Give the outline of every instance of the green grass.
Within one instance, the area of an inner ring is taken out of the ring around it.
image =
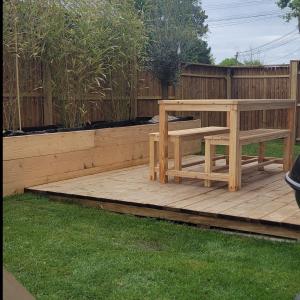
[[[213,232],[157,220],[120,215],[75,205],[52,202],[45,198],[24,194],[26,195],[4,198],[4,264],[37,299],[220,299],[292,299],[300,290],[300,244],[265,240]]]

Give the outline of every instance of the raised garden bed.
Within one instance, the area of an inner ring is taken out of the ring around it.
[[[61,125],[55,125],[39,127],[30,127],[24,128],[20,131],[4,130],[3,135],[4,137],[25,135],[40,134],[48,133],[65,132],[79,131],[96,129],[111,128],[120,127],[133,126],[150,124],[154,124],[151,117],[139,117],[134,120],[114,121],[116,122],[104,121],[100,121],[96,122],[88,123],[80,127],[66,128]],[[173,117],[169,122],[185,121],[194,119],[188,116],[186,117]]]
[[[3,177],[4,175],[3,185],[4,195],[22,193],[26,187],[99,173],[105,171],[123,168],[136,165],[148,163],[149,153],[149,142],[148,137],[149,133],[158,131],[158,124],[148,124],[142,125],[109,128],[82,130],[75,130],[67,132],[62,132],[38,134],[29,134],[21,136],[12,136],[3,138],[3,148],[4,152],[3,161]],[[170,129],[173,130],[193,128],[202,126],[199,120],[187,120],[189,121],[170,122]],[[200,151],[200,145],[198,141],[193,141],[184,144],[184,154],[192,154]]]

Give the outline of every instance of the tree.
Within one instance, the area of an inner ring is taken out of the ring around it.
[[[242,62],[241,62],[234,57],[235,58],[227,58],[222,61],[219,65],[221,66],[225,66],[229,67],[234,66],[261,66],[264,64],[258,59],[253,59],[245,60]]]
[[[191,41],[189,48],[183,53],[182,54],[182,59],[184,62],[191,63],[199,63],[210,64],[213,62],[213,58],[211,54],[211,48],[209,47],[208,46],[207,42],[200,39],[196,39],[193,41]]]
[[[243,62],[243,65],[248,66],[261,66],[264,64],[258,59],[252,59],[248,60],[244,60]]]
[[[231,58],[227,58],[222,61],[219,65],[222,66],[228,66],[226,67],[235,66],[239,66],[243,65],[242,63],[238,61],[235,57]]]
[[[289,21],[293,18],[297,18],[298,20],[298,28],[300,33],[300,0],[278,0],[277,5],[282,9],[288,8],[290,10],[286,13],[285,17],[287,21]]]
[[[168,85],[176,82],[180,71],[180,67],[182,62],[207,63],[211,63],[211,58],[210,49],[205,41],[202,40],[208,29],[204,22],[207,17],[201,7],[201,2],[194,0],[135,0],[136,7],[144,23],[149,39],[146,50],[147,55],[146,66],[162,81],[163,97],[167,98]]]

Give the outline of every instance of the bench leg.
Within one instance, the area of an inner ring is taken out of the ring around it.
[[[181,171],[182,169],[182,149],[181,140],[178,136],[174,141],[174,169],[177,171]],[[182,178],[177,176],[175,176],[174,179],[176,183],[180,183],[182,182]]]
[[[207,140],[205,142],[205,173],[209,174],[212,172],[213,162],[213,157],[215,145],[211,145],[211,142]],[[204,186],[207,187],[211,187],[212,183],[211,180],[205,180],[204,182]]]
[[[288,172],[290,169],[290,163],[289,152],[290,150],[288,144],[289,143],[288,138],[284,138],[284,151],[283,164],[283,168],[284,172]]]
[[[216,145],[212,145],[210,146],[211,150],[211,153],[212,159],[216,157]],[[212,166],[215,167],[216,165],[216,160],[212,160]]]
[[[150,136],[149,141],[149,169],[150,175],[149,173],[150,180],[156,180],[156,173],[155,169],[157,161],[156,152],[156,142],[152,136]]]
[[[259,150],[258,163],[260,163],[264,162],[265,148],[265,144],[264,142],[260,142],[259,145]],[[264,167],[263,166],[259,166],[258,169],[260,171],[264,171]]]
[[[226,161],[226,164],[228,167],[229,163],[229,146],[225,146],[225,153],[226,159],[225,157]]]

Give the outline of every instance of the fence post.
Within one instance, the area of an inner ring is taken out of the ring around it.
[[[267,91],[268,82],[267,77],[264,77],[263,80],[263,98],[265,99],[269,98],[267,96],[268,89]],[[262,113],[263,115],[263,128],[266,128],[267,126],[267,111],[265,110],[264,109]],[[267,76],[267,74],[264,67],[264,76]]]
[[[226,85],[226,89],[227,99],[231,99],[232,97],[231,88],[232,90],[232,70],[229,66],[229,68],[227,68]],[[228,128],[230,124],[229,122],[230,112],[227,112],[226,117],[226,125]]]
[[[298,136],[299,131],[298,129],[300,125],[299,117],[299,104],[298,85],[298,75],[299,70],[298,65],[299,67],[299,61],[295,60],[291,60],[293,61],[290,61],[290,98],[294,100],[296,100],[296,105],[295,110],[296,116],[295,120],[296,120],[294,127],[295,125],[295,133],[297,133],[297,136],[294,137],[299,140],[300,136]]]
[[[44,97],[43,105],[44,121],[44,125],[53,125],[53,104],[52,93],[51,74],[50,69],[48,64],[46,63],[42,63],[43,83],[43,99]]]
[[[232,97],[232,92],[231,94],[232,86],[232,70],[229,66],[227,69],[226,82],[226,89],[227,99],[231,99]],[[226,165],[229,165],[229,147],[226,146],[225,149],[226,161]],[[227,112],[226,115],[226,127],[230,128],[230,112]]]
[[[227,95],[227,99],[231,99],[232,95],[231,96],[232,82],[231,69],[230,66],[227,70],[227,74],[226,79],[227,86],[226,91]]]

